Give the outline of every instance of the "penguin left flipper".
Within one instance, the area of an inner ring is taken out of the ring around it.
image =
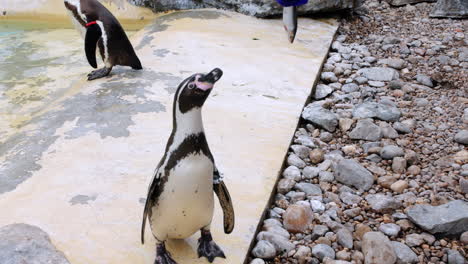
[[[213,188],[220,202],[220,204],[223,210],[224,222],[224,230],[226,234],[230,234],[233,230],[235,225],[235,215],[232,203],[232,199],[226,186],[222,180],[222,178],[218,170],[215,167],[214,176],[214,181]]]
[[[143,215],[142,225],[141,232],[141,243],[144,244],[144,236],[147,218],[152,206],[151,199],[157,200],[158,199],[161,192],[160,184],[161,182],[161,174],[158,173],[161,163],[160,163],[157,168],[151,183],[148,190],[147,198],[145,204]]]
[[[93,24],[88,26],[87,29],[85,39],[85,51],[87,59],[89,63],[93,68],[97,68],[96,53],[97,43],[100,38],[101,38],[102,34],[102,32],[100,26],[96,23]]]

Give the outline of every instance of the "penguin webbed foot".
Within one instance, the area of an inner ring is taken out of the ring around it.
[[[97,70],[95,70],[88,74],[88,81],[89,81],[105,77],[109,75],[112,69],[113,68],[109,68],[105,67]]]
[[[214,261],[216,257],[222,258],[226,258],[224,253],[220,247],[213,241],[212,236],[209,230],[202,230],[201,233],[201,237],[198,241],[198,256],[199,258],[204,257],[206,257],[211,264]]]
[[[157,245],[157,253],[156,257],[155,264],[177,264],[172,258],[169,252],[166,250],[165,245],[164,243]]]

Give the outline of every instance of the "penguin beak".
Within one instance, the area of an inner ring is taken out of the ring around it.
[[[197,87],[202,90],[205,91],[212,89],[215,83],[222,77],[223,73],[222,69],[216,68],[207,74],[197,78],[196,83]]]
[[[289,7],[284,7],[283,12],[283,19],[284,27],[288,35],[288,38],[291,44],[294,42],[297,30],[298,20],[297,11],[297,7],[293,6]]]

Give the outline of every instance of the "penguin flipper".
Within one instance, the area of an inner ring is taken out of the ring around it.
[[[87,59],[89,63],[93,68],[97,68],[96,53],[97,43],[100,38],[101,38],[102,34],[101,28],[98,24],[94,24],[92,25],[87,27],[87,30],[85,38],[85,51]]]
[[[221,177],[217,169],[215,169],[214,176],[215,174],[215,179],[213,187],[216,194],[220,202],[220,204],[223,210],[224,222],[224,230],[226,234],[230,234],[233,230],[235,225],[235,215],[231,197],[228,190]]]
[[[141,241],[143,245],[144,243],[144,236],[145,232],[146,222],[149,216],[149,213],[153,204],[152,200],[153,201],[154,201],[158,199],[161,192],[160,191],[160,183],[161,183],[160,174],[156,173],[150,185],[148,192],[147,198],[145,204],[143,215],[142,225],[141,232]]]

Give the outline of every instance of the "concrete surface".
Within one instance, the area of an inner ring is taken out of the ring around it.
[[[207,137],[220,169],[225,175],[235,205],[237,225],[232,235],[224,235],[222,228],[222,212],[217,204],[213,225],[214,237],[229,258],[214,263],[242,263],[279,172],[304,104],[309,94],[337,27],[337,21],[302,19],[295,45],[288,43],[280,20],[260,20],[233,13],[211,10],[176,12],[163,16],[131,38],[145,69],[141,72],[122,67],[115,69],[109,78],[92,82],[85,81],[86,74],[91,70],[82,51],[82,41],[77,32],[66,30],[0,33],[0,56],[8,58],[0,63],[0,176],[0,227],[14,223],[23,223],[37,226],[48,233],[54,245],[74,264],[132,263],[137,264],[154,263],[154,241],[148,229],[145,246],[141,246],[139,236],[144,199],[154,169],[161,157],[171,129],[171,114],[172,96],[179,82],[196,72],[206,72],[216,67],[223,69],[225,74],[211,95],[204,109],[204,118]],[[199,233],[184,241],[171,241],[168,246],[175,259],[181,263],[208,263],[196,258],[196,243]]]

